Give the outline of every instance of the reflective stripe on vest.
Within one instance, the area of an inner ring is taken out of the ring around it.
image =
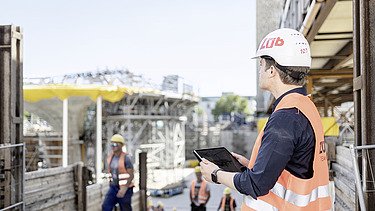
[[[119,174],[118,177],[120,179],[126,179],[130,177],[131,176],[127,173],[123,174]]]
[[[202,204],[207,202],[208,195],[206,191],[206,181],[202,180],[200,188],[198,192],[198,203]],[[195,190],[196,180],[193,180],[191,186],[191,194],[193,200],[195,197]]]
[[[301,179],[296,177],[285,170],[281,174],[273,188],[269,192],[267,195],[261,196],[256,200],[249,196],[244,196],[244,203],[241,210],[329,210],[331,207],[331,203],[329,193],[329,186],[328,167],[324,145],[324,133],[319,114],[315,106],[308,97],[295,93],[291,93],[282,98],[275,110],[290,108],[296,108],[306,116],[312,126],[315,136],[315,145],[313,167],[314,173],[312,178],[308,179]],[[248,168],[252,168],[255,162],[261,143],[264,132],[262,130],[259,134],[253,149]]]
[[[308,204],[315,201],[319,198],[329,197],[329,189],[328,185],[322,186],[320,186],[313,190],[310,194],[304,195],[298,194],[293,192],[293,191],[285,189],[280,183],[276,183],[274,187],[270,190],[272,192],[277,196],[296,206],[303,207],[307,206]],[[248,205],[249,205],[252,200],[257,201],[264,202],[261,200],[255,200],[250,196],[245,196],[245,202],[247,199]],[[269,209],[278,209],[270,205]],[[266,205],[262,203],[262,207],[269,205],[265,201]],[[257,209],[256,208],[250,205],[253,209]]]
[[[277,211],[278,209],[270,204],[267,203],[267,202],[260,200],[255,200],[254,198],[247,196],[245,196],[244,199],[244,204],[248,207],[254,210],[269,211]],[[241,210],[246,210],[246,207],[242,206]]]
[[[125,163],[125,159],[126,153],[122,152],[120,155],[118,162],[118,175],[119,185],[121,186],[125,186],[127,183],[127,178],[131,177],[130,176],[126,169]],[[108,156],[107,161],[108,167],[108,171],[111,175],[111,171],[110,164],[114,155],[112,151]],[[135,184],[131,183],[127,186],[129,187],[133,187],[134,185]],[[111,180],[112,182],[112,179]]]
[[[220,211],[225,211],[226,199],[226,197],[222,197]],[[230,204],[229,208],[230,206],[230,211],[234,211],[234,200],[231,196],[230,198],[230,202],[229,206]]]

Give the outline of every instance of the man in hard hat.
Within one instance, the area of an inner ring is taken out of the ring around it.
[[[196,178],[198,179],[192,181],[190,189],[190,193],[191,209],[193,211],[205,211],[206,209],[206,205],[210,197],[210,189],[208,183],[204,180],[202,178],[202,174],[199,166],[198,166],[194,168],[196,169],[195,170]]]
[[[221,211],[234,211],[236,207],[237,206],[234,198],[232,197],[231,196],[231,189],[228,187],[226,187],[223,192],[223,197],[221,199],[218,210]]]
[[[249,167],[246,171],[238,173],[226,172],[221,170],[214,164],[205,159],[200,163],[205,180],[223,184],[245,195],[241,210],[329,210],[331,206],[329,191],[329,182],[327,160],[324,145],[324,133],[319,113],[313,103],[309,98],[304,87],[306,81],[305,77],[311,66],[311,60],[309,43],[301,33],[292,29],[278,29],[268,34],[261,42],[255,57],[259,59],[259,87],[272,93],[276,100],[273,105],[273,111],[265,127],[259,134],[253,149],[250,160],[238,154],[232,154],[244,165]]]
[[[134,177],[133,165],[127,153],[123,152],[122,147],[124,146],[125,142],[124,138],[120,134],[116,134],[111,137],[111,143],[112,151],[109,155],[107,159],[108,168],[111,175],[110,186],[109,190],[102,205],[102,211],[112,211],[113,207],[118,203],[122,211],[132,211],[131,202],[131,198],[133,194],[133,185],[132,181]]]

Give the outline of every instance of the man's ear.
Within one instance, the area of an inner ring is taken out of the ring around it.
[[[276,70],[274,66],[272,65],[270,68],[270,75],[271,73],[270,77],[271,77],[275,76],[276,72]]]

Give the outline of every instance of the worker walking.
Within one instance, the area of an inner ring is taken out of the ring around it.
[[[121,211],[132,211],[131,202],[131,198],[133,194],[133,188],[134,186],[132,182],[134,175],[133,165],[129,157],[126,153],[122,151],[122,147],[124,146],[125,142],[124,138],[120,134],[116,134],[111,137],[111,143],[112,151],[109,155],[107,159],[108,166],[111,177],[110,182],[110,186],[102,206],[102,211],[112,211],[112,210],[118,202],[120,207]]]
[[[232,197],[231,196],[231,189],[227,187],[226,187],[223,192],[223,197],[221,198],[219,206],[218,211],[235,211],[236,205],[235,199]]]
[[[271,92],[276,100],[273,105],[272,113],[264,128],[259,134],[253,149],[250,160],[240,155],[233,153],[240,163],[248,167],[244,172],[236,173],[223,171],[216,165],[204,158],[200,164],[203,176],[207,181],[223,184],[244,194],[244,200],[240,210],[328,210],[332,207],[329,192],[328,166],[324,145],[324,132],[319,113],[313,102],[309,98],[304,87],[306,81],[305,77],[311,66],[311,59],[309,43],[301,33],[293,29],[277,29],[268,34],[261,42],[255,57],[259,59],[259,84],[260,88]]]
[[[191,210],[194,211],[205,211],[206,209],[206,205],[209,200],[210,196],[210,189],[208,183],[204,180],[202,178],[202,174],[199,166],[198,166],[194,168],[196,169],[195,170],[196,178],[198,179],[192,181],[190,190]]]

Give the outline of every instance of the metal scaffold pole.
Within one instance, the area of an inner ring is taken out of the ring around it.
[[[62,154],[63,160],[62,165],[63,167],[67,167],[68,163],[68,126],[69,111],[68,106],[69,102],[67,97],[66,99],[63,100],[63,151],[62,149],[63,156]]]
[[[96,108],[97,106],[96,115],[97,119],[96,120],[97,125],[96,126],[96,179],[97,183],[101,183],[102,181],[101,177],[102,169],[102,98],[100,95],[97,99],[97,103]]]
[[[373,82],[375,79],[375,72],[373,71],[375,64],[375,20],[373,19],[375,7],[375,0],[353,0],[354,31],[353,41],[354,59],[353,83],[355,110],[355,118],[356,146],[370,145],[375,144],[374,136],[375,138],[375,113],[375,85]],[[373,172],[374,166],[367,164],[375,163],[375,153],[362,150],[362,159],[358,161],[359,165],[359,169],[362,173],[362,180],[365,204],[368,210],[375,210],[375,192],[367,190],[374,190],[374,184],[371,180],[371,172]]]

